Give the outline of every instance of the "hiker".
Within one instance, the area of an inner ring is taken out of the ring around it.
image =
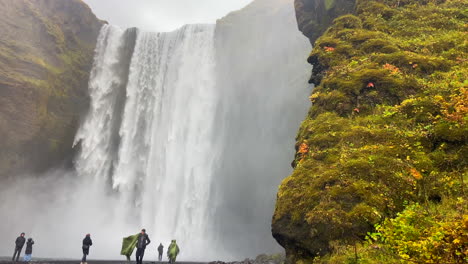
[[[28,238],[28,239],[26,243],[26,248],[24,257],[24,261],[26,262],[30,262],[32,258],[32,254],[33,246],[34,242],[32,238]]]
[[[176,240],[172,240],[167,252],[167,254],[169,259],[169,263],[175,263],[177,256],[178,255],[180,251],[178,246],[176,242]]]
[[[21,233],[19,237],[18,236],[15,242],[15,249],[14,254],[12,260],[18,262],[22,249],[26,241],[25,236],[24,238],[25,234],[24,232],[22,233]]]
[[[89,253],[90,246],[92,246],[92,241],[90,235],[91,234],[86,234],[85,238],[83,239],[82,246],[83,255],[81,264],[86,264],[87,262],[86,263],[87,256]]]
[[[161,263],[162,259],[162,258],[164,246],[162,244],[161,242],[158,248],[159,257],[158,258]]]
[[[145,229],[142,229],[140,235],[139,233],[136,245],[137,250],[136,253],[136,263],[138,264],[142,264],[143,259],[146,247],[151,242],[147,234]]]

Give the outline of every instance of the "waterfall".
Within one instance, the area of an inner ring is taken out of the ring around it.
[[[264,253],[276,253],[282,250],[272,238],[270,228],[277,188],[283,178],[292,172],[290,163],[294,155],[295,133],[309,106],[308,98],[311,88],[306,82],[310,67],[304,59],[310,50],[310,43],[297,29],[292,0],[255,0],[248,6],[221,19],[214,25],[187,25],[175,31],[163,33],[147,32],[134,28],[124,30],[111,25],[103,26],[98,38],[89,84],[90,107],[77,132],[74,145],[79,151],[75,161],[75,171],[52,171],[38,177],[18,178],[6,185],[0,184],[0,211],[3,215],[0,233],[4,237],[15,237],[21,230],[36,239],[35,254],[41,257],[78,258],[83,235],[90,232],[94,242],[89,258],[118,259],[122,237],[135,234],[142,228],[146,229],[152,241],[144,258],[154,260],[157,245],[161,242],[167,247],[170,240],[176,239],[181,249],[180,260],[238,260]],[[10,254],[8,241],[0,241],[0,255]]]
[[[90,80],[91,109],[76,138],[76,143],[81,143],[82,151],[76,162],[79,177],[87,177],[115,199],[109,209],[118,226],[132,227],[135,232],[144,227],[158,241],[178,240],[182,248],[189,248],[184,257],[192,260],[224,258],[237,259],[265,252],[280,251],[271,237],[269,223],[274,204],[276,187],[282,178],[290,173],[289,163],[293,156],[294,134],[308,104],[305,99],[311,88],[305,82],[308,68],[303,58],[309,48],[307,41],[298,31],[292,31],[295,21],[292,6],[288,5],[268,15],[257,17],[254,23],[238,14],[226,17],[215,25],[187,25],[173,32],[163,33],[151,33],[133,29],[123,30],[107,25],[101,30],[96,51],[95,63]],[[250,9],[263,8],[268,1],[257,0]],[[211,250],[206,252],[207,244]]]
[[[80,142],[82,150],[77,162],[77,172],[82,177],[87,177],[103,188],[107,182],[112,192],[117,195],[117,202],[111,209],[114,216],[122,216],[118,219],[134,227],[135,232],[144,227],[160,242],[183,237],[180,243],[187,243],[194,252],[201,252],[209,241],[208,198],[213,175],[213,165],[217,159],[216,148],[213,143],[215,107],[217,103],[214,73],[214,25],[188,25],[176,31],[167,33],[152,33],[136,31],[136,40],[132,40],[134,29],[124,31],[106,24],[101,31],[96,51],[95,63],[90,80],[91,109],[86,120],[76,136],[76,143]],[[129,77],[122,75],[126,71]],[[134,51],[130,58],[129,51]],[[116,112],[122,117],[115,117]],[[128,45],[132,41],[135,46]]]

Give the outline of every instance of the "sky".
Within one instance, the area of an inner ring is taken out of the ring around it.
[[[213,23],[218,19],[233,11],[241,9],[253,0],[82,0],[89,5],[98,18],[108,21],[111,24],[119,26],[123,28],[136,27],[149,31],[171,31],[180,27],[186,24],[203,23]]]

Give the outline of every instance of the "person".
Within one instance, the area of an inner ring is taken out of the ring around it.
[[[162,258],[164,246],[162,244],[161,242],[158,248],[159,257],[158,258],[161,263],[162,259]]]
[[[91,245],[92,247],[92,241],[90,235],[91,234],[86,234],[85,238],[83,239],[82,246],[83,255],[81,264],[86,264],[87,259],[87,255],[89,255],[89,250]]]
[[[175,263],[177,256],[178,255],[180,251],[178,246],[176,242],[176,240],[172,240],[170,246],[168,248],[167,254],[169,259],[169,263]]]
[[[151,242],[147,234],[145,229],[142,229],[140,235],[139,233],[136,245],[137,250],[136,253],[136,263],[138,264],[142,264],[143,259],[146,247]]]
[[[21,233],[19,237],[18,236],[15,242],[15,249],[14,254],[12,260],[18,262],[21,252],[26,240],[25,237],[25,232]]]
[[[32,254],[33,246],[34,242],[32,238],[28,238],[26,245],[26,247],[24,259],[25,262],[30,262],[32,258]]]

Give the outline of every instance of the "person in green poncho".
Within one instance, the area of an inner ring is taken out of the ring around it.
[[[128,262],[129,260],[130,262],[130,256],[132,255],[133,251],[137,244],[138,240],[139,234],[138,234],[123,238],[121,253],[121,255],[127,256],[126,257]]]
[[[180,251],[178,246],[176,242],[176,240],[172,240],[171,243],[168,248],[167,255],[169,259],[169,263],[175,263],[177,256],[178,255]]]

